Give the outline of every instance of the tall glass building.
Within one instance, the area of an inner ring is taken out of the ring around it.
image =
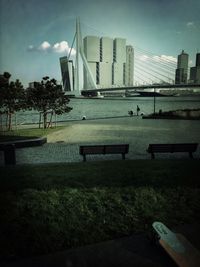
[[[196,56],[196,66],[190,68],[190,83],[200,84],[200,53],[197,53]]]
[[[175,83],[178,84],[187,84],[188,74],[188,61],[189,57],[187,53],[183,52],[185,51],[183,49],[182,52],[179,56],[178,54],[178,59],[176,72],[175,77]]]
[[[74,89],[74,69],[73,62],[72,60],[68,60],[68,57],[66,56],[60,58],[60,65],[62,78],[63,86],[64,91],[73,91]]]

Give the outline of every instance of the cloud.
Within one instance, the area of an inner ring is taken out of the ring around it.
[[[27,49],[29,52],[36,51],[37,51],[37,48],[32,45],[29,45]]]
[[[71,54],[73,57],[76,53],[76,51],[73,47],[72,50],[69,46],[67,41],[64,41],[58,42],[52,45],[47,41],[43,41],[39,46],[29,45],[27,49],[30,52],[43,52],[56,53],[69,54],[69,53],[71,49]]]
[[[52,46],[52,50],[57,53],[65,53],[65,52],[69,53],[71,48],[69,47],[68,42],[64,41],[59,42],[61,43],[57,43]],[[72,48],[71,53],[72,56],[76,54],[76,52],[74,48]]]
[[[51,49],[51,46],[49,42],[45,41],[38,47],[38,50],[45,51],[47,51]]]

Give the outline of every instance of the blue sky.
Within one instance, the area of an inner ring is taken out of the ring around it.
[[[75,30],[75,21],[76,17],[80,17],[83,35],[92,35],[118,37],[122,37],[127,39],[127,43],[145,50],[157,55],[163,55],[176,58],[183,48],[190,56],[191,65],[195,65],[195,53],[200,50],[200,0],[122,0],[103,0],[99,1],[91,0],[72,0],[74,1],[62,0],[0,0],[0,73],[7,71],[12,74],[12,79],[19,78],[26,88],[28,82],[40,80],[45,75],[56,78],[59,82],[61,78],[59,62],[59,57],[66,55],[68,50],[72,43]]]

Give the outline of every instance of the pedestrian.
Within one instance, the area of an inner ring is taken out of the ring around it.
[[[131,116],[133,116],[133,111],[131,110],[127,113]]]
[[[137,106],[137,117],[139,114],[140,109],[138,105]]]

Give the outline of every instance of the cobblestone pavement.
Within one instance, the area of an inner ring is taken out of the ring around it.
[[[47,137],[48,143],[42,146],[25,148],[16,150],[16,156],[17,164],[65,162],[78,162],[82,161],[82,156],[79,155],[79,146],[85,144],[121,144],[125,143],[129,144],[129,152],[126,156],[127,159],[149,159],[150,155],[146,151],[149,143],[155,143],[186,142],[196,142],[200,143],[200,127],[199,122],[192,124],[193,130],[191,132],[191,121],[186,121],[164,120],[158,122],[158,120],[144,120],[140,117],[130,118],[124,118],[81,121],[66,123],[66,128],[48,135]],[[102,160],[121,159],[121,155],[90,155],[86,157],[89,160]],[[157,158],[188,158],[188,153],[176,153],[174,154],[159,154]],[[0,156],[0,165],[3,165],[3,154],[1,151]],[[194,156],[199,158],[200,152],[200,147]]]

